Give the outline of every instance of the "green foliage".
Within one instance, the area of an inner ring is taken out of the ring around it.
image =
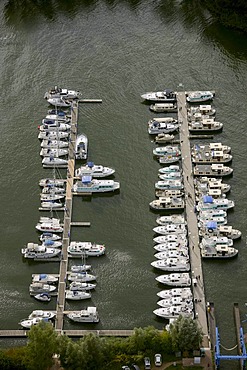
[[[203,335],[201,328],[199,328],[197,322],[191,318],[187,318],[180,315],[179,317],[171,326],[170,332],[171,334],[173,350],[182,352],[187,351],[191,351],[196,350],[200,348],[202,343]]]
[[[50,323],[42,322],[35,326],[32,326],[28,334],[28,343],[26,349],[27,355],[25,361],[28,370],[46,370],[53,364],[53,360],[52,355],[56,352],[57,344],[57,335],[54,330]]]
[[[5,351],[0,351],[0,369],[3,370],[25,370],[26,368],[23,362],[23,356],[25,356],[25,348],[22,348],[18,349],[13,349]]]

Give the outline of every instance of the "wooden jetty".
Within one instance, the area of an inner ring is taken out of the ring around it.
[[[190,137],[187,118],[186,97],[186,92],[177,92],[178,118],[178,122],[180,122],[180,143],[182,159],[182,165],[184,180],[184,184],[185,198],[186,202],[185,207],[187,217],[188,237],[190,252],[190,259],[192,279],[194,283],[192,288],[195,302],[195,316],[204,334],[203,341],[203,346],[207,348],[209,347],[208,334],[208,327],[206,311],[203,277],[201,261],[201,257],[199,243],[199,235],[197,223],[197,216],[194,210],[196,202],[193,177],[190,144],[189,137]]]
[[[67,178],[66,193],[65,204],[64,221],[63,223],[64,227],[62,243],[62,247],[59,276],[57,301],[56,310],[55,330],[61,334],[63,330],[63,321],[64,315],[63,313],[65,306],[66,274],[67,274],[68,262],[68,254],[67,250],[69,245],[70,239],[71,226],[72,212],[72,193],[73,181],[75,165],[75,145],[77,132],[78,112],[78,101],[73,101],[71,108],[71,130],[69,148],[68,159]]]
[[[77,103],[102,103],[102,99],[81,99],[77,101],[79,102]]]
[[[71,226],[79,226],[88,227],[92,224],[89,222],[71,222]]]

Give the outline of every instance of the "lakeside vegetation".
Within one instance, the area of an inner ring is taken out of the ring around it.
[[[199,350],[202,343],[203,334],[196,321],[190,318],[185,318],[181,316],[171,326],[169,333],[167,330],[160,331],[151,326],[144,328],[136,328],[133,335],[127,338],[103,337],[90,333],[75,341],[69,338],[65,335],[58,335],[51,324],[44,322],[32,327],[29,332],[27,345],[23,347],[5,350],[0,351],[0,370],[46,370],[50,369],[54,362],[54,354],[58,355],[62,367],[66,370],[79,370],[83,369],[92,370],[113,370],[120,369],[124,365],[130,365],[134,363],[142,365],[144,357],[147,356],[153,359],[155,353],[161,353],[165,362],[176,361],[175,352],[190,354],[195,350]]]

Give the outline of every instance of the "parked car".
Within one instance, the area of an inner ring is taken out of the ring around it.
[[[155,354],[154,358],[155,366],[161,366],[162,364],[162,358],[161,354]]]
[[[144,360],[144,369],[147,370],[151,370],[151,365],[150,358],[149,357],[145,357]]]

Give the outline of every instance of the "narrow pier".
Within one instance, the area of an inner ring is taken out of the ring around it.
[[[190,136],[188,126],[186,102],[186,97],[185,92],[177,92],[178,117],[178,121],[180,124],[180,141],[182,160],[182,166],[184,181],[185,201],[185,207],[188,229],[188,237],[190,253],[190,258],[191,270],[193,285],[192,287],[194,299],[195,316],[199,325],[202,329],[204,334],[203,341],[203,345],[206,349],[209,347],[208,334],[208,328],[206,310],[206,306],[204,290],[203,276],[199,243],[199,237],[197,221],[197,216],[195,212],[195,207],[196,201],[194,187],[192,167],[190,144],[189,140]]]
[[[67,177],[66,194],[64,212],[64,221],[63,223],[64,229],[63,233],[62,248],[60,266],[58,288],[58,292],[56,309],[56,313],[55,330],[61,334],[63,330],[63,323],[65,303],[66,278],[68,266],[68,254],[67,249],[69,245],[70,239],[71,226],[72,212],[72,190],[74,173],[75,165],[75,145],[77,132],[78,112],[78,102],[73,102],[71,109],[71,128],[69,148],[68,159]]]

